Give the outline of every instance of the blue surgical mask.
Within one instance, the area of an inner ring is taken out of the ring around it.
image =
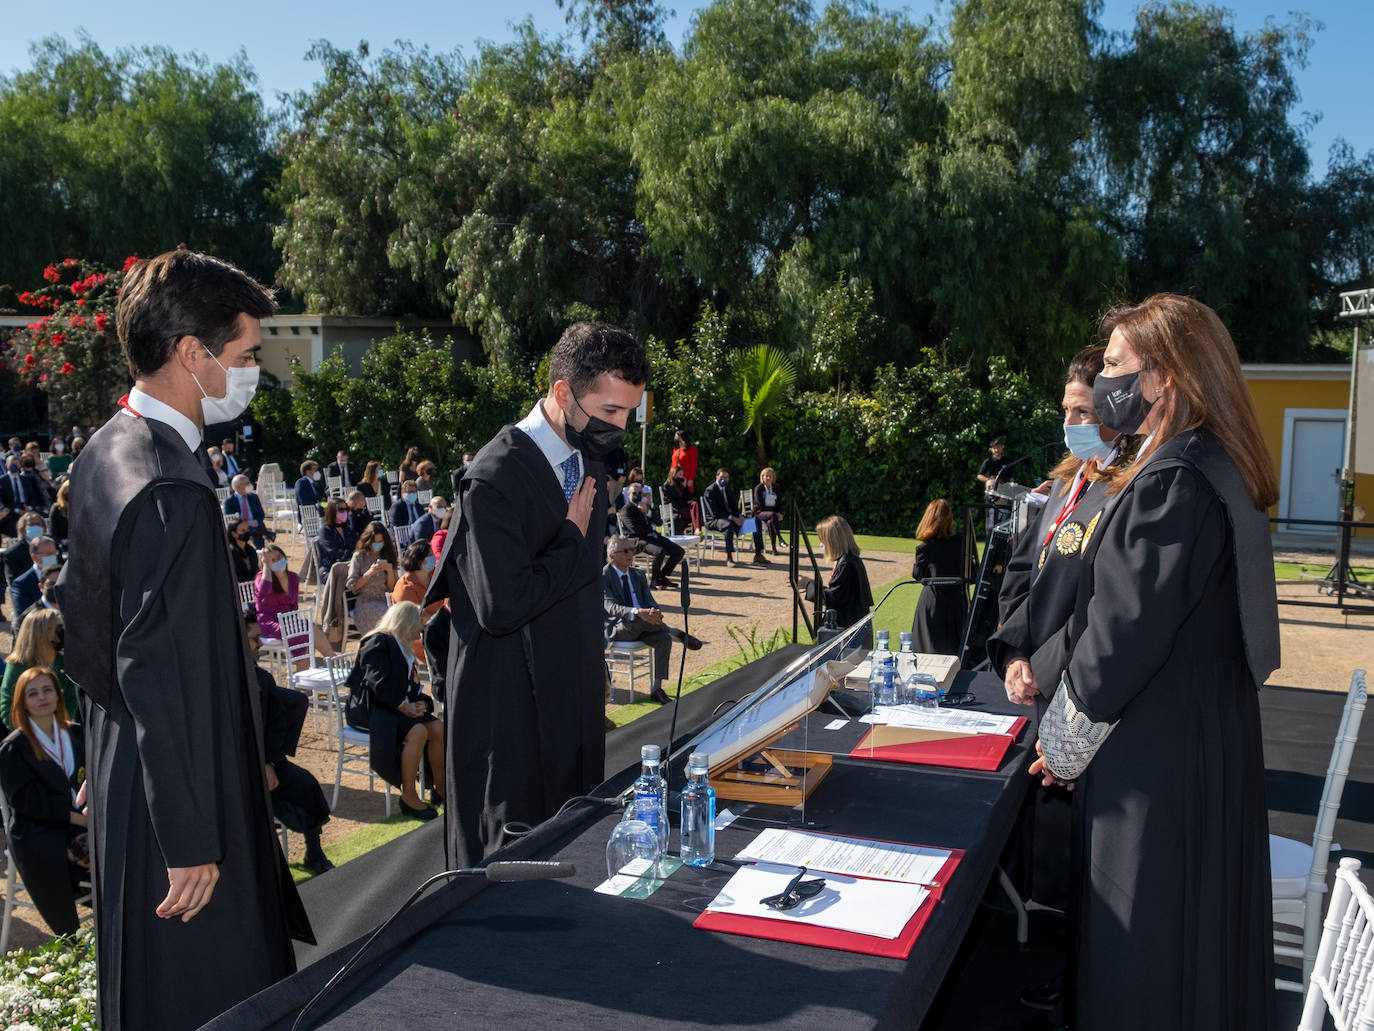
[[[407,504],[413,504],[417,499],[417,494],[413,493],[405,493],[404,498]]]
[[[283,558],[271,563],[269,568],[276,573],[280,573],[285,571],[287,567],[287,560]]]
[[[25,528],[25,537],[29,540],[33,540],[43,535],[43,527],[40,525],[30,525]]]
[[[423,568],[427,571],[432,571],[436,565],[436,560],[432,555],[424,559]]]
[[[1099,426],[1095,424],[1064,425],[1064,441],[1067,448],[1075,457],[1082,461],[1093,461],[1104,462],[1114,449],[1114,445],[1101,439]]]
[[[375,541],[370,544],[371,549],[375,552],[381,552],[385,546],[384,542]]]
[[[44,555],[40,560],[40,566],[43,570],[49,568],[58,564],[60,558],[55,554]]]

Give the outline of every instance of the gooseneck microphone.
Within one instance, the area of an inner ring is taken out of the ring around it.
[[[421,884],[397,910],[379,926],[312,999],[305,1005],[292,1025],[292,1031],[301,1031],[310,1012],[332,992],[353,970],[370,947],[416,902],[435,884],[460,876],[485,876],[490,882],[507,882],[567,878],[576,875],[575,864],[553,861],[497,861],[485,866],[444,871],[431,877]]]
[[[685,669],[685,661],[689,637],[690,577],[689,566],[691,561],[684,556],[684,560],[679,570],[680,578],[680,602],[682,610],[683,626],[682,630],[683,636],[678,678],[668,740],[662,752],[664,759],[662,767],[666,794],[671,797],[671,784],[672,774],[671,767],[672,749]]]

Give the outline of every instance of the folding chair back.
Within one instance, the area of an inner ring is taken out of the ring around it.
[[[1338,1031],[1374,1031],[1374,902],[1359,878],[1360,862],[1353,858],[1344,858],[1339,864],[1298,1031],[1321,1031],[1327,1011]]]

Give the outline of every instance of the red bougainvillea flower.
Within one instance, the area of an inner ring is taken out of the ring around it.
[[[70,363],[64,363],[60,370],[63,375],[70,375],[76,371],[74,365]]]
[[[87,283],[83,281],[79,281],[72,283],[70,288],[74,294],[79,296],[82,293],[87,289]]]
[[[95,315],[94,321],[96,330],[102,332],[106,330],[109,322],[109,315],[104,312],[100,312]]]
[[[75,302],[78,307],[82,307],[85,303],[85,299],[79,299]]]
[[[56,282],[60,279],[60,274],[57,268],[53,265],[49,265],[44,268],[43,278],[50,282]]]
[[[83,315],[74,315],[69,321],[69,325],[73,327],[83,327],[87,325],[87,321]]]
[[[24,360],[27,367],[32,368],[36,363],[36,356],[32,353],[27,353]]]
[[[65,333],[54,333],[51,338],[51,345],[55,348],[65,345],[67,338]]]
[[[70,257],[63,260],[63,267],[74,267],[80,264],[78,260]]]
[[[126,272],[141,259],[136,255],[131,255],[125,259],[121,270]]]

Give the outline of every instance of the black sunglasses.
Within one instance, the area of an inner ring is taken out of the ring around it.
[[[788,884],[784,890],[778,894],[761,899],[759,903],[779,911],[786,911],[796,908],[804,901],[820,894],[826,887],[825,878],[814,878],[810,880],[804,880],[808,870],[803,866]]]

